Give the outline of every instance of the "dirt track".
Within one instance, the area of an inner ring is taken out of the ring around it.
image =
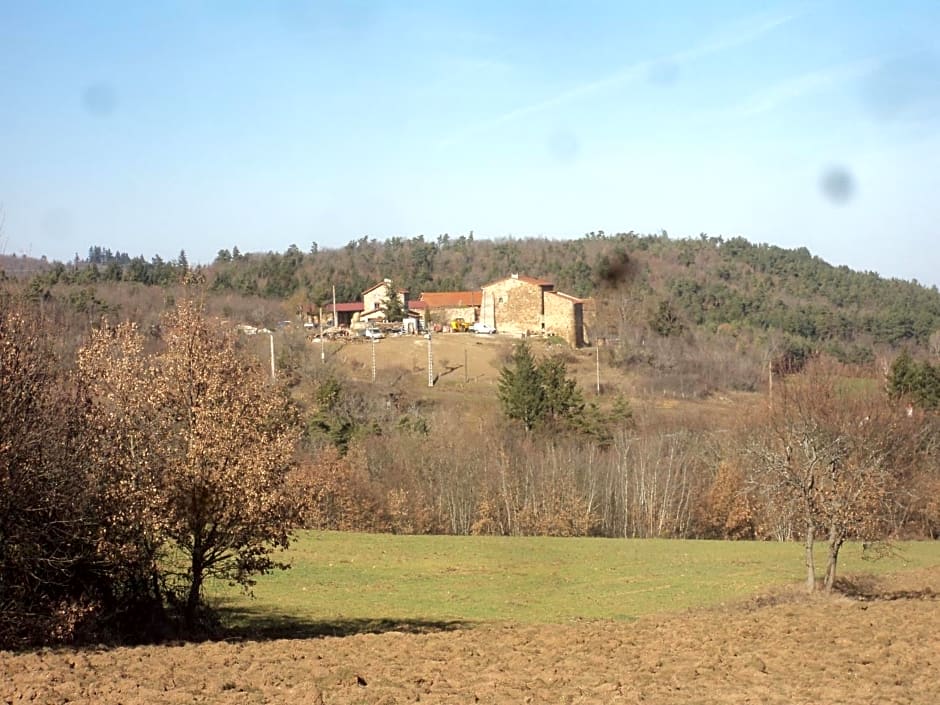
[[[906,580],[896,591],[872,600],[792,597],[721,610],[645,619],[633,623],[590,622],[550,626],[491,625],[425,633],[392,632],[311,639],[223,642],[157,647],[44,651],[21,654],[0,653],[0,694],[3,702],[81,703],[402,703],[419,701],[437,703],[920,703],[934,705],[940,692],[940,610],[935,591],[940,573],[937,569]]]

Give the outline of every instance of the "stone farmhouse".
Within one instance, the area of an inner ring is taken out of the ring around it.
[[[498,332],[522,335],[541,334],[561,337],[574,347],[586,345],[584,319],[584,301],[571,295],[556,291],[552,282],[512,273],[510,277],[492,282],[483,286],[480,320],[494,327]]]

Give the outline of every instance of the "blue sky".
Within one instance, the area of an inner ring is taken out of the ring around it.
[[[939,285],[937,166],[940,162],[940,2],[881,2],[377,2],[41,2],[0,0],[0,252],[68,259],[95,244],[149,256],[174,257],[184,248],[191,262],[210,262],[221,247],[249,251],[341,246],[353,238],[475,233],[475,237],[575,237],[592,230],[654,232],[692,238],[701,232],[808,249],[830,262]]]

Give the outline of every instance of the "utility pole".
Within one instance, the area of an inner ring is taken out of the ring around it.
[[[332,297],[333,305],[332,320],[332,324],[334,327],[338,325],[338,317],[336,309],[336,300],[335,283],[332,287]]]
[[[376,340],[373,336],[371,339],[371,380],[374,385],[376,378]]]
[[[322,310],[322,305],[319,310],[319,321],[318,319],[319,327],[320,350],[321,354],[321,363],[325,363],[324,333],[323,317]]]
[[[601,392],[600,379],[600,374],[599,351],[599,346],[597,345],[597,341],[594,341],[595,345],[596,355],[596,392],[599,396]]]
[[[433,365],[432,344],[432,335],[430,331],[427,333],[428,347],[428,387],[433,387],[434,385]]]
[[[274,334],[275,333],[269,331],[270,347],[270,365],[272,381],[276,381],[275,364]]]
[[[468,358],[468,352],[466,348],[464,348],[464,365],[465,375],[464,373],[465,383],[469,381]]]

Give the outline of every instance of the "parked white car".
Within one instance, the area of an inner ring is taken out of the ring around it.
[[[386,337],[384,332],[377,328],[367,328],[364,332],[364,336],[369,339],[377,340],[382,339]]]
[[[483,322],[475,322],[469,327],[469,331],[474,333],[481,334],[495,334],[496,332],[495,328]]]

